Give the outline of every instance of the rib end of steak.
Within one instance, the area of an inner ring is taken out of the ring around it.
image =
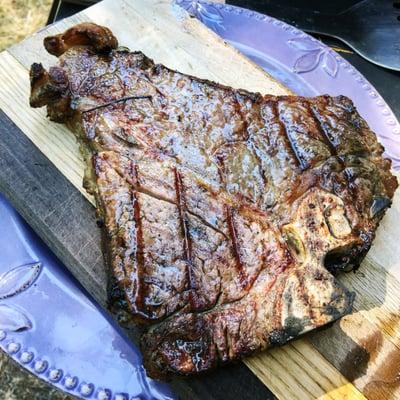
[[[151,325],[141,340],[148,373],[154,377],[194,374],[289,340],[335,320],[351,310],[353,295],[339,284],[333,273],[357,268],[370,246],[380,219],[391,202],[397,182],[390,172],[390,161],[383,157],[383,148],[348,98],[324,96],[309,98],[290,96],[265,96],[231,88],[176,72],[154,62],[141,53],[120,48],[108,28],[86,23],[71,28],[62,34],[44,39],[46,50],[59,57],[58,64],[47,71],[38,63],[31,66],[31,102],[32,107],[47,106],[48,115],[53,121],[65,123],[77,136],[87,165],[84,186],[96,198],[97,212],[103,227],[104,247],[109,273],[109,296],[111,309],[124,311],[125,321]]]

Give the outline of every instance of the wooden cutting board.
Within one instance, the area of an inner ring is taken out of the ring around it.
[[[290,92],[266,74],[258,67],[238,53],[200,23],[166,0],[106,0],[72,17],[50,26],[0,55],[0,189],[83,285],[101,304],[105,304],[105,277],[99,244],[99,233],[95,223],[92,199],[82,189],[83,164],[74,138],[66,128],[46,120],[45,109],[30,109],[28,103],[29,91],[28,70],[31,62],[40,61],[47,67],[57,61],[47,54],[42,45],[43,36],[60,32],[77,22],[90,21],[109,26],[121,44],[144,52],[155,60],[180,71],[233,86],[264,93],[283,94]],[[373,246],[358,272],[341,275],[340,280],[356,293],[354,312],[329,328],[308,335],[287,345],[244,360],[245,365],[256,375],[251,374],[243,364],[214,372],[208,376],[174,383],[182,397],[212,399],[248,399],[265,398],[264,384],[280,399],[395,399],[400,397],[400,248],[400,193],[397,192],[392,207],[383,219]]]

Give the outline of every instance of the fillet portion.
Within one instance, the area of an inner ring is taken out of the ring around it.
[[[165,378],[173,374],[190,375],[286,341],[337,319],[351,310],[353,295],[340,285],[332,274],[356,268],[371,245],[378,223],[390,202],[398,183],[390,172],[390,161],[382,157],[383,148],[348,98],[323,96],[308,98],[292,96],[267,96],[234,89],[173,71],[154,62],[141,53],[118,49],[117,41],[107,28],[88,23],[74,26],[63,34],[44,39],[46,50],[59,57],[58,65],[46,71],[40,64],[33,64],[31,70],[31,107],[46,106],[50,119],[66,124],[77,136],[88,165],[83,186],[96,198],[97,212],[103,228],[105,254],[109,271],[109,305],[115,311],[123,310],[125,320],[147,326],[142,342],[147,371],[153,377]]]

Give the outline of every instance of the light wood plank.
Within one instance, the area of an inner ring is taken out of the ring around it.
[[[348,398],[349,399],[364,399],[363,394],[358,390],[346,379],[326,360],[321,355],[306,339],[300,339],[281,348],[273,349],[267,353],[257,355],[245,361],[246,365],[280,398],[285,399],[301,400],[306,399],[329,399],[336,400]],[[305,370],[304,366],[308,364],[308,368]]]
[[[308,338],[318,349],[322,349],[324,355],[332,364],[342,371],[364,395],[370,399],[400,399],[400,349],[381,332],[379,328],[365,319],[362,312],[356,312],[351,315],[345,316],[328,331],[313,334]]]

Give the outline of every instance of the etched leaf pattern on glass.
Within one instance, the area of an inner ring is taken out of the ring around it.
[[[40,263],[33,263],[19,266],[10,270],[6,272],[0,276],[0,300],[11,297],[25,290],[30,287],[37,277],[40,272],[41,267]]]
[[[31,321],[23,311],[13,306],[5,304],[0,304],[0,330],[18,332],[29,329],[33,326],[32,325]]]
[[[287,43],[292,47],[302,52],[302,54],[294,61],[293,70],[296,73],[304,73],[312,71],[318,67],[322,67],[323,71],[333,78],[336,77],[338,70],[338,63],[329,48],[320,46],[318,43],[313,41],[309,38],[297,38],[293,39],[290,39]]]
[[[0,300],[11,298],[31,287],[40,273],[41,269],[41,264],[38,262],[18,266],[6,272],[0,276]],[[32,328],[32,322],[23,310],[12,305],[2,303],[0,306],[0,328],[1,330],[18,332]]]
[[[203,4],[197,0],[178,0],[177,3],[186,10],[189,14],[194,16],[202,22],[207,22],[211,23],[211,28],[217,31],[220,29],[225,30],[223,23],[223,17],[221,13],[217,8],[210,4]]]

